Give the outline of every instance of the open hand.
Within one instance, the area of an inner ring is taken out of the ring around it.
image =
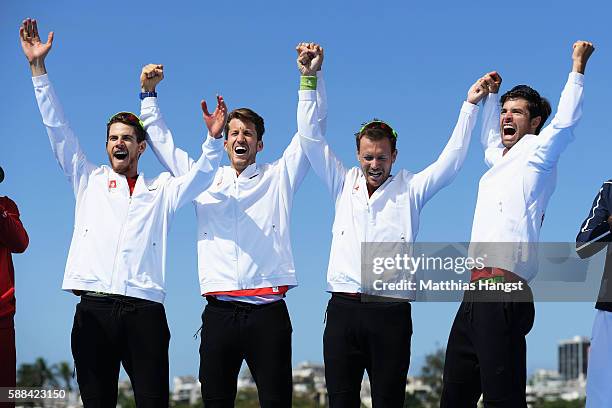
[[[223,130],[225,126],[228,114],[226,105],[222,96],[217,95],[217,107],[211,115],[208,110],[206,101],[204,100],[201,101],[201,106],[203,114],[203,117],[209,132],[213,137],[217,139],[221,137]]]
[[[37,26],[37,21],[33,19],[27,18],[22,23],[19,30],[21,44],[24,54],[31,65],[33,76],[45,74],[46,70],[44,66],[44,61],[53,44],[54,32],[49,32],[46,44],[41,42]]]

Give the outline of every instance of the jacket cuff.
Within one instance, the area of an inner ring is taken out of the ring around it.
[[[298,92],[299,96],[299,101],[316,101],[316,91],[312,90],[301,90]]]
[[[222,137],[221,137],[217,139],[213,137],[209,132],[202,146],[203,149],[207,148],[208,149],[217,150],[221,150],[223,147],[224,138]]]
[[[141,102],[141,110],[148,108],[153,108],[158,107],[157,101],[157,97],[145,97]]]
[[[32,78],[32,82],[35,87],[41,87],[49,84],[50,82],[48,75],[49,74],[42,74],[44,75],[37,76],[33,76]]]
[[[464,101],[460,111],[471,115],[472,114],[477,114],[478,110],[479,110],[479,106],[466,101]]]
[[[577,72],[573,72],[573,71],[569,73],[568,82],[572,82],[579,85],[583,85],[584,83],[584,74],[579,73]]]
[[[490,93],[484,98],[484,102],[487,103],[491,101],[491,100],[495,103],[497,103],[498,97],[498,93]]]

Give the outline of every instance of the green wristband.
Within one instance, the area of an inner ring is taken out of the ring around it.
[[[315,76],[301,76],[300,83],[300,90],[316,90],[317,86],[317,77]]]

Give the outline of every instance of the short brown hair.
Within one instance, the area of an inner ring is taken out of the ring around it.
[[[257,134],[257,139],[258,141],[262,140],[263,135],[265,131],[264,120],[262,117],[252,110],[248,108],[239,108],[230,112],[228,116],[224,131],[225,131],[225,138],[228,139],[229,128],[229,124],[232,119],[237,119],[248,122],[254,124]]]
[[[360,148],[360,141],[362,137],[367,137],[368,139],[376,141],[381,139],[388,138],[390,142],[392,152],[396,151],[397,134],[390,125],[383,121],[378,119],[373,119],[373,120],[364,124],[359,132],[355,133],[356,139],[357,152]]]
[[[133,127],[136,131],[137,141],[139,143],[146,140],[146,132],[139,118],[134,113],[128,112],[119,112],[111,117],[107,123],[107,140],[108,142],[110,128],[113,123],[122,123],[129,126]]]

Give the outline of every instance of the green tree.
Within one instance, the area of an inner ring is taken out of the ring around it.
[[[425,407],[438,407],[442,392],[445,355],[445,348],[439,348],[432,353],[425,356],[425,363],[421,370],[421,377],[424,384],[430,387],[431,391],[426,396],[423,402],[424,402]]]
[[[423,404],[419,398],[415,395],[411,393],[406,393],[405,395],[405,399],[404,403],[403,408],[424,408]]]
[[[17,371],[17,385],[20,387],[58,387],[59,384],[55,375],[51,367],[50,368],[44,358],[40,357],[32,364],[21,364]]]
[[[259,402],[258,397],[257,390],[253,388],[245,388],[247,389],[242,389],[238,391],[235,402],[235,408],[259,408]]]
[[[63,361],[53,366],[53,370],[56,376],[61,379],[63,383],[63,387],[70,393],[73,389],[73,370],[68,362]]]
[[[546,401],[542,399],[538,399],[538,400],[533,406],[533,408],[585,408],[585,400],[581,399],[569,401],[562,400],[560,399],[552,401]]]
[[[119,390],[118,395],[117,401],[117,405],[121,407],[122,408],[136,408],[136,405],[134,397],[126,395],[123,390]]]

